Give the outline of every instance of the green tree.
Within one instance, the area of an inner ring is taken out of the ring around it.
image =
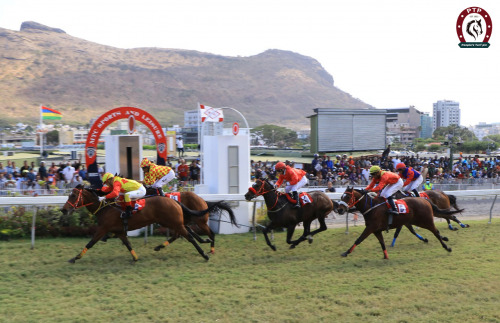
[[[263,125],[252,129],[251,132],[263,139],[267,145],[272,146],[274,145],[280,147],[280,148],[293,146],[297,141],[297,133],[290,129],[284,127],[273,125]]]
[[[457,125],[451,125],[447,127],[440,127],[436,129],[433,133],[433,138],[436,140],[448,140],[448,134],[454,135],[452,140],[454,143],[460,141],[460,140],[464,142],[477,140],[477,139],[473,132],[464,127],[461,127]]]
[[[57,130],[53,130],[51,131],[46,133],[45,137],[48,144],[55,145],[59,144],[59,133]]]

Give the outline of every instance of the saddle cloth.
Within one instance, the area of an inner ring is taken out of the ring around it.
[[[174,192],[172,193],[166,193],[165,196],[175,200],[179,202],[181,202],[180,192]]]
[[[409,209],[405,201],[403,200],[396,200],[394,201],[399,214],[407,214],[409,213]]]
[[[419,192],[420,197],[422,197],[428,200],[430,200],[430,199],[427,193],[423,192]]]
[[[146,199],[138,199],[140,200],[136,200],[134,206],[132,210],[132,214],[134,214],[141,210],[145,207],[146,203]],[[120,200],[116,203],[124,210],[125,210],[125,205],[123,200]]]
[[[302,192],[299,194],[299,198],[301,206],[312,203],[312,197],[306,192]],[[293,198],[289,195],[291,194],[285,194],[285,195],[290,203],[295,204],[296,204],[296,200],[292,199]]]

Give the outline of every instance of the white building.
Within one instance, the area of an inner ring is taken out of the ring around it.
[[[460,125],[460,112],[459,103],[454,101],[447,100],[437,101],[437,102],[433,104],[433,131],[440,127],[447,127],[451,125]]]

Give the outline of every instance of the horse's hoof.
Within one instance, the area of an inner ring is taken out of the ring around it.
[[[73,258],[68,261],[69,263],[73,263],[73,265],[76,261],[76,258]]]
[[[206,254],[204,254],[202,255],[205,260],[208,261],[210,259],[208,255]]]
[[[348,252],[345,252],[340,255],[343,257],[347,257],[348,256]]]
[[[428,243],[428,239],[424,238],[422,241],[425,243]]]
[[[313,241],[313,237],[309,235],[308,237],[307,235],[307,238],[310,245]]]
[[[444,241],[448,241],[450,240],[446,237],[442,237],[442,240]]]
[[[293,249],[297,246],[295,244],[291,244],[289,248],[289,249]]]
[[[155,246],[154,251],[159,251],[163,248],[165,247],[162,245],[160,245],[156,247]]]
[[[446,250],[449,252],[452,252],[452,248],[448,247]]]
[[[469,226],[470,225],[466,224],[461,223],[460,226],[463,228],[469,228]]]
[[[270,245],[270,248],[274,251],[276,251],[277,250],[275,246],[274,245]]]

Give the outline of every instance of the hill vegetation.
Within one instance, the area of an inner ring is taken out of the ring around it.
[[[363,109],[372,107],[335,87],[333,78],[316,59],[291,52],[272,49],[251,57],[229,57],[189,50],[153,48],[120,49],[91,42],[68,35],[63,30],[49,27],[33,22],[24,22],[19,32],[0,28],[0,47],[2,51],[0,58],[0,111],[4,118],[26,122],[37,122],[39,118],[39,108],[41,104],[60,110],[63,114],[65,123],[82,124],[112,108],[123,106],[135,106],[151,112],[163,125],[184,124],[184,111],[196,109],[198,102],[215,107],[231,106],[242,112],[253,127],[268,123],[274,123],[295,128],[307,128],[310,122],[306,117],[313,114],[315,108]]]

